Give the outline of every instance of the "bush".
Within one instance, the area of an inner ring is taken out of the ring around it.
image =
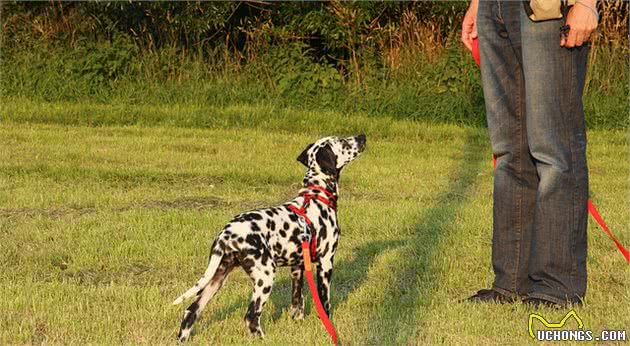
[[[458,43],[458,26],[467,4],[460,2],[322,2],[291,3],[209,2],[148,3],[144,2],[30,3],[3,3],[0,93],[4,96],[19,96],[48,101],[85,100],[100,102],[168,104],[181,103],[197,105],[264,104],[325,110],[329,109],[432,121],[484,125],[483,100],[478,71],[469,55]],[[591,54],[585,101],[588,125],[598,127],[627,127],[628,65],[619,63],[627,59],[627,2],[600,1],[598,6],[603,10],[601,30]]]

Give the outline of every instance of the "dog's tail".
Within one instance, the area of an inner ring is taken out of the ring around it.
[[[214,276],[221,262],[223,257],[223,253],[219,249],[215,249],[216,243],[213,246],[212,253],[207,269],[203,275],[194,286],[189,289],[175,300],[172,304],[175,305],[181,304],[184,300],[194,296],[200,291],[204,289],[210,282]]]

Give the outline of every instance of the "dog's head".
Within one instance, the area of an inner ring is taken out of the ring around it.
[[[365,150],[366,144],[366,136],[362,134],[360,135],[346,138],[332,137],[325,137],[307,146],[302,153],[296,159],[310,169],[336,178],[338,179],[340,173],[343,168]]]

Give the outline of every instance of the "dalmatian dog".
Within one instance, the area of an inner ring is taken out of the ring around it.
[[[251,333],[256,336],[265,337],[259,321],[262,310],[271,292],[277,267],[287,266],[291,268],[292,285],[291,314],[293,319],[299,320],[304,318],[303,277],[304,273],[301,235],[304,230],[301,218],[293,210],[304,205],[305,194],[317,195],[305,205],[304,213],[311,221],[310,234],[317,239],[316,251],[311,254],[312,262],[317,265],[317,286],[318,294],[327,314],[330,308],[330,289],[334,256],[340,234],[336,209],[339,176],[343,168],[363,152],[366,146],[365,134],[347,138],[325,137],[307,146],[297,158],[307,169],[299,196],[282,205],[243,213],[237,216],[223,228],[211,246],[208,268],[197,283],[174,301],[175,306],[188,298],[195,297],[191,305],[185,310],[178,335],[180,341],[187,341],[193,324],[207,304],[221,287],[232,270],[240,265],[250,277],[253,284],[253,294],[245,316],[245,321]],[[322,203],[328,199],[331,203]]]

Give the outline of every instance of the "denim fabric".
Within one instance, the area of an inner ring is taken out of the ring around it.
[[[578,301],[584,297],[586,290],[586,278],[588,173],[586,159],[586,138],[582,99],[588,49],[586,45],[577,48],[567,49],[559,46],[561,19],[535,23],[526,16],[522,1],[480,1],[477,22],[481,60],[481,70],[488,124],[492,149],[498,160],[494,175],[492,261],[495,276],[494,289],[509,295],[525,295],[557,302]]]

